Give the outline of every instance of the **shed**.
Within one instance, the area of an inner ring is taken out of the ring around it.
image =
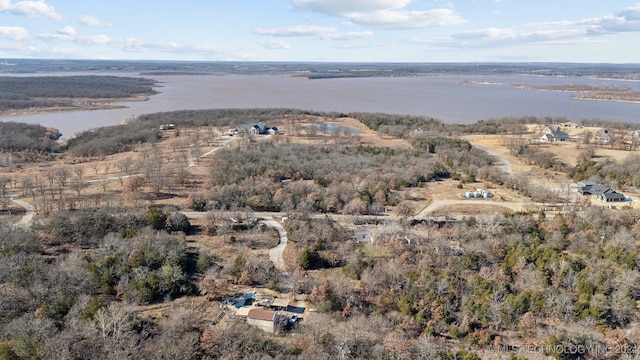
[[[287,299],[277,298],[275,299],[274,299],[270,306],[275,309],[278,310],[286,310],[290,303],[291,302]]]
[[[278,313],[274,311],[257,308],[253,308],[248,312],[247,317],[247,321],[249,325],[255,326],[264,331],[273,334],[277,332],[277,328],[276,325],[278,317]]]
[[[277,314],[275,311],[262,309],[258,308],[253,308],[248,311],[247,316],[247,320],[250,325],[256,326],[260,328],[264,331],[274,333],[274,321]]]

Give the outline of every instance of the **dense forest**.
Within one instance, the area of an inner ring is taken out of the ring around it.
[[[1,76],[2,90],[0,90],[0,111],[13,110],[40,107],[75,106],[74,99],[88,98],[93,99],[120,99],[138,95],[151,95],[157,93],[152,87],[156,84],[153,80],[142,78],[107,76],[47,76],[21,77]]]

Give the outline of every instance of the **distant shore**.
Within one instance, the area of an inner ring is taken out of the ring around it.
[[[110,98],[100,99],[80,100],[76,98],[69,98],[59,99],[72,102],[72,105],[66,106],[38,107],[34,107],[22,109],[16,109],[0,111],[0,117],[7,117],[28,115],[45,114],[65,112],[78,111],[105,110],[128,108],[120,103],[131,102],[140,102],[149,100],[149,95],[139,95],[126,98],[122,98],[114,99]]]
[[[517,84],[512,87],[524,90],[533,91],[547,91],[560,92],[577,93],[569,98],[579,100],[603,101],[607,101],[629,103],[640,103],[640,92],[627,87],[600,86],[590,85],[576,85],[572,84],[558,85],[531,85]]]

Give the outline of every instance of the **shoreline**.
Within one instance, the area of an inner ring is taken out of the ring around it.
[[[0,111],[0,118],[10,118],[16,116],[21,116],[47,114],[78,111],[108,110],[129,108],[125,105],[119,105],[119,103],[132,102],[141,102],[148,101],[150,97],[149,95],[139,95],[134,97],[113,99],[92,99],[92,103],[88,104],[64,106],[46,107],[39,107],[24,109],[16,109]],[[67,98],[63,100],[69,100],[76,103],[84,101],[83,99],[73,98]]]

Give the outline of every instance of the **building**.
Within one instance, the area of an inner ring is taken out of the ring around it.
[[[606,202],[621,202],[626,200],[624,194],[615,191],[609,187],[597,184],[589,181],[579,182],[577,185],[578,192],[583,195],[595,195],[598,200]]]
[[[607,144],[611,143],[615,141],[615,137],[614,136],[609,130],[605,129],[601,129],[594,134],[594,142],[596,143],[603,144]]]
[[[284,330],[289,322],[289,318],[283,315],[280,315],[277,311],[267,310],[259,308],[252,308],[247,314],[247,323],[260,329],[268,333],[277,334]]]
[[[578,192],[582,195],[591,195],[591,193],[590,191],[592,186],[596,185],[596,183],[594,182],[589,181],[585,181],[583,182],[578,182],[577,185]]]
[[[267,127],[265,123],[261,122],[248,127],[249,134],[250,133],[254,135],[271,135],[278,134],[279,131],[277,127]],[[246,126],[245,129],[247,129]]]
[[[598,200],[606,202],[621,202],[625,201],[625,197],[623,194],[613,191],[611,192],[599,194],[597,196]]]
[[[569,141],[569,135],[565,132],[560,129],[561,128],[557,126],[547,125],[543,130],[543,134],[540,141],[546,142],[565,141]]]

